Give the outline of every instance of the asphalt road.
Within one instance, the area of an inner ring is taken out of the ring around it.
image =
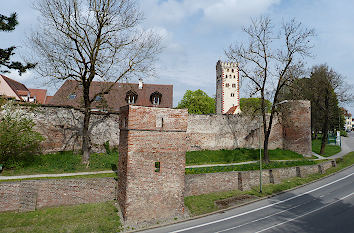
[[[291,232],[312,232],[310,233],[322,232],[339,233],[354,232],[354,167],[349,168],[334,175],[297,189],[266,199],[241,207],[193,220],[160,228],[152,229],[144,232],[181,232],[185,233],[196,232],[200,233],[207,232]]]

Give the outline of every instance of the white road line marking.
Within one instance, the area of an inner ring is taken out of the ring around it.
[[[256,232],[257,233],[263,232],[269,230],[273,228],[284,224],[295,220],[299,218],[303,217],[319,210],[323,209],[340,201],[341,201],[346,198],[354,194],[354,193],[349,194],[331,203],[325,205],[321,207],[311,211],[305,213],[305,214],[297,216],[297,217],[289,219],[288,220],[272,226],[261,230]]]
[[[271,217],[282,213],[298,207],[306,204],[310,202],[308,202],[298,205],[295,206],[285,210],[272,214],[268,216],[257,219],[240,225],[230,228],[219,231],[218,232],[218,233],[225,232],[227,231],[236,229],[249,224],[260,221],[261,220],[263,220]]]
[[[243,213],[228,217],[210,222],[194,226],[190,227],[175,231],[173,231],[173,233],[177,233],[186,231],[205,226],[211,225],[216,223],[225,221],[231,219],[235,218],[252,213],[270,207],[283,203],[304,195],[311,193],[320,189],[328,186],[332,184],[336,183],[349,177],[353,175],[354,173],[351,173],[351,174],[329,183],[319,187],[312,190],[310,190],[304,193],[300,194],[297,195],[284,200],[274,203],[248,211],[247,211]]]

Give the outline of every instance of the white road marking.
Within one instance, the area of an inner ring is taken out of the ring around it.
[[[305,214],[300,215],[294,218],[288,219],[288,220],[272,226],[261,230],[256,232],[257,233],[263,232],[269,230],[273,228],[284,224],[295,220],[299,218],[303,217],[319,210],[323,209],[340,201],[341,201],[346,198],[354,194],[354,193],[352,193],[350,194],[345,196],[331,203],[325,205],[321,207],[305,213]]]
[[[351,173],[351,174],[329,183],[314,189],[308,191],[304,193],[300,194],[297,195],[284,200],[261,207],[239,214],[221,219],[194,226],[190,227],[175,231],[173,231],[173,233],[177,233],[186,231],[214,224],[220,222],[235,218],[252,213],[270,207],[289,201],[301,196],[311,193],[320,189],[328,186],[338,182],[347,178],[353,175],[354,173]]]
[[[310,202],[307,202],[305,203],[291,207],[291,208],[283,210],[279,212],[269,215],[268,216],[257,219],[243,224],[230,228],[219,231],[218,232],[218,233],[225,232],[227,231],[236,229],[252,223],[257,222],[261,220],[263,220],[271,217],[282,213],[298,207],[306,204]]]

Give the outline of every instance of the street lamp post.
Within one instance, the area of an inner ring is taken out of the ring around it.
[[[260,116],[259,127],[259,153],[260,169],[260,183],[259,192],[262,193],[262,158],[261,153],[262,155],[261,150],[261,131],[262,115]],[[289,102],[287,101],[289,100],[286,100],[282,101],[271,106],[273,107],[281,104]],[[267,107],[265,107],[265,112],[267,109]]]

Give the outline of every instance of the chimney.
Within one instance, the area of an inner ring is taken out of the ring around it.
[[[139,79],[139,89],[142,89],[143,87],[143,81],[140,77]]]

